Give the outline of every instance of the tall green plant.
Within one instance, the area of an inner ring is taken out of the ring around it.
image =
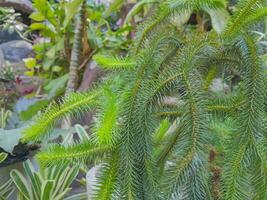
[[[97,109],[96,123],[92,139],[77,145],[63,147],[57,145],[37,155],[42,164],[50,165],[67,161],[78,163],[82,161],[100,161],[104,164],[98,177],[94,199],[184,199],[201,200],[221,198],[226,200],[261,199],[266,199],[266,139],[265,120],[266,110],[265,105],[266,95],[264,65],[260,57],[261,53],[259,46],[247,28],[265,15],[265,8],[260,0],[245,0],[240,2],[236,11],[229,19],[226,27],[222,33],[218,34],[213,31],[208,33],[197,30],[191,32],[173,25],[172,16],[179,15],[191,10],[221,9],[225,5],[220,1],[199,0],[185,1],[177,1],[169,0],[161,3],[160,12],[144,23],[143,28],[138,34],[135,45],[129,59],[95,57],[100,64],[105,65],[115,71],[107,81],[99,86],[94,91],[84,94],[71,94],[66,100],[59,108],[52,107],[37,119],[36,123],[25,131],[23,141],[38,140],[48,135],[56,119],[60,119],[65,113],[78,115],[82,112],[84,107],[89,109],[93,107]],[[210,163],[214,158],[208,159],[210,147],[217,148],[212,140],[214,129],[219,132],[228,132],[228,137],[218,136],[224,145],[218,166],[223,169],[223,176],[216,177],[222,181],[222,185],[217,189],[221,193],[217,195],[212,191],[215,187],[210,176]],[[241,79],[229,92],[219,95],[209,90],[213,78],[238,73]],[[213,124],[217,121],[227,124],[229,118],[234,119],[232,123],[233,129],[224,128]],[[172,126],[159,133],[160,127],[166,119]],[[169,96],[175,97],[174,103],[167,102]],[[50,116],[50,121],[46,120],[46,116]],[[114,96],[107,89],[113,91]]]

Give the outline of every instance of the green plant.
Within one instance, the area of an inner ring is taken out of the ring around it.
[[[40,35],[49,39],[35,45],[34,49],[37,55],[36,56],[37,61],[35,68],[39,70],[43,70],[54,73],[63,73],[67,71],[63,69],[69,64],[71,45],[70,41],[74,33],[73,33],[72,29],[73,27],[72,20],[78,11],[81,4],[82,4],[83,0],[73,0],[69,2],[61,1],[56,4],[46,0],[35,0],[33,5],[36,11],[29,16],[35,21],[30,25],[30,31],[40,31]],[[51,76],[50,73],[47,74]]]
[[[39,172],[35,171],[29,160],[23,163],[26,176],[25,178],[22,173],[15,169],[11,171],[10,176],[16,186],[18,190],[18,199],[26,199],[33,200],[31,199],[40,200],[44,200],[53,199],[57,200],[64,199],[67,193],[71,190],[70,186],[76,177],[78,173],[79,169],[76,167],[70,167],[64,164],[57,166],[52,166],[39,171]],[[72,197],[68,197],[67,199],[72,199]],[[82,199],[86,199],[83,195]]]
[[[77,33],[75,38],[75,34],[78,30],[80,31],[79,38],[79,46],[81,53],[79,55],[80,59],[79,63],[79,67],[91,57],[90,55],[95,51],[102,50],[111,50],[113,51],[125,49],[128,45],[129,41],[127,37],[128,28],[118,28],[114,30],[111,28],[116,22],[108,17],[104,18],[104,13],[106,9],[103,5],[97,5],[94,3],[87,4],[85,0],[72,0],[68,2],[62,1],[56,4],[45,0],[38,1],[34,1],[35,12],[30,15],[30,18],[34,20],[30,27],[30,31],[39,31],[41,36],[42,36],[48,39],[34,45],[34,49],[36,53],[36,59],[34,68],[42,75],[52,77],[51,73],[56,75],[66,73],[69,65],[73,65],[72,60],[73,49],[72,46],[77,48]],[[90,14],[89,16],[86,15],[87,9]],[[82,12],[79,12],[81,6],[83,7]],[[80,15],[83,19],[79,19]],[[43,73],[45,72],[50,72],[47,74]],[[74,19],[77,14],[77,19]],[[79,24],[79,27],[75,26]]]
[[[113,30],[110,26],[115,26],[115,21],[108,18],[103,19],[103,13],[106,8],[102,5],[96,5],[95,3],[87,4],[86,1],[78,0],[69,1],[62,1],[56,4],[50,1],[38,1],[34,2],[35,12],[29,17],[34,20],[30,27],[32,31],[39,31],[40,36],[46,38],[35,45],[34,48],[36,54],[35,58],[30,58],[24,59],[25,65],[28,70],[24,74],[30,76],[38,75],[40,85],[34,97],[44,97],[30,105],[27,110],[23,110],[20,114],[22,120],[27,120],[31,119],[33,115],[37,113],[37,110],[46,106],[49,101],[65,93],[65,95],[76,90],[80,83],[80,78],[84,71],[86,64],[89,63],[93,55],[98,52],[112,52],[120,53],[126,50],[130,41],[127,37],[128,29],[125,28]],[[90,17],[86,16],[89,11]]]
[[[20,20],[21,15],[20,13],[16,13],[14,9],[12,8],[10,8],[0,7],[0,30],[6,30],[10,32],[17,32],[23,39],[27,40],[24,35],[23,33],[27,27],[25,24],[21,23],[21,18]]]
[[[0,104],[2,108],[9,109],[12,107],[11,102],[13,102],[17,95],[15,90],[14,89],[15,84],[14,84],[13,80],[15,80],[15,77],[13,69],[11,67],[7,67],[7,68],[2,69],[0,73],[0,91],[2,95],[1,94],[0,100]]]
[[[24,132],[23,141],[37,141],[49,136],[56,122],[71,114],[76,117],[82,112],[97,108],[97,114],[92,139],[72,146],[64,146],[55,145],[36,156],[46,166],[67,161],[78,163],[92,161],[98,161],[104,163],[98,178],[94,199],[184,199],[201,200],[221,198],[227,200],[266,199],[266,127],[265,82],[264,65],[260,56],[259,45],[248,28],[267,14],[267,8],[263,7],[260,0],[244,0],[239,3],[234,14],[229,19],[226,26],[220,34],[213,31],[208,33],[198,29],[189,31],[187,26],[173,25],[172,16],[193,10],[199,11],[224,9],[225,5],[220,1],[201,0],[181,1],[168,0],[161,3],[154,17],[145,22],[137,36],[134,48],[128,58],[95,57],[99,62],[114,71],[108,79],[93,90],[86,93],[74,93],[65,98],[60,105],[53,105],[36,119],[35,123]],[[217,94],[209,90],[213,79],[227,77],[226,82],[232,83],[231,78],[236,74],[242,78],[228,93]],[[168,97],[175,97],[175,103],[167,103]],[[220,155],[216,156],[214,148],[218,148]],[[216,142],[216,136],[220,139],[221,145]]]
[[[0,153],[0,163],[4,161],[6,159],[7,155],[6,153]]]
[[[9,198],[10,195],[14,192],[14,188],[12,186],[12,181],[10,180],[8,181],[2,185],[0,187],[0,198],[1,200],[5,200]],[[4,161],[7,157],[8,155],[5,153],[0,153],[0,163]]]
[[[13,113],[9,110],[6,110],[2,108],[1,107],[0,114],[0,128],[2,128],[2,129],[6,127],[6,124],[8,119],[12,114]]]
[[[10,180],[8,181],[2,185],[0,187],[0,199],[3,200],[8,200],[11,194],[15,191],[14,187],[12,187],[12,180]]]

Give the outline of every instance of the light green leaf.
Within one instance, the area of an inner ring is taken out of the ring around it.
[[[124,24],[125,26],[131,19],[131,18],[138,14],[146,4],[153,4],[158,2],[158,0],[142,0],[138,2],[137,2],[127,15],[125,19]]]
[[[55,28],[52,26],[48,24],[40,23],[33,23],[30,25],[30,29],[33,31],[37,30],[40,31],[41,31],[42,36],[50,37],[54,39],[57,35],[56,31],[55,33]]]
[[[68,74],[66,74],[56,79],[49,81],[49,83],[43,88],[49,93],[49,97],[50,95],[51,97],[59,95],[65,88],[65,86],[68,80]]]
[[[39,13],[40,12],[44,17],[45,15],[45,19],[47,19],[53,26],[57,26],[56,14],[51,5],[49,2],[50,1],[44,0],[35,0],[33,4],[33,5]]]
[[[46,52],[46,56],[49,58],[54,58],[57,52],[62,49],[64,48],[64,37],[62,37],[55,45],[51,47],[49,51]]]
[[[185,24],[189,19],[191,15],[191,13],[194,11],[190,10],[185,10],[184,12],[180,13],[178,14],[180,15],[174,15],[171,21],[172,23],[173,24],[177,26],[181,26]]]
[[[11,153],[13,150],[14,146],[16,146],[18,144],[21,137],[21,133],[24,128],[25,127],[21,128],[8,130],[0,129],[0,147],[4,149],[7,152]]]
[[[118,107],[117,96],[109,89],[111,88],[104,88],[104,98],[102,101],[104,105],[103,106],[103,111],[102,109],[103,114],[99,116],[99,117],[96,124],[95,131],[94,129],[96,136],[97,134],[97,139],[100,144],[111,144],[115,138],[114,137],[114,130],[116,126],[116,123],[119,111],[119,105]]]
[[[65,11],[66,16],[64,21],[63,24],[64,28],[68,25],[70,21],[75,15],[78,11],[81,5],[84,1],[85,0],[74,0],[70,1],[70,2],[66,4]]]
[[[47,180],[43,183],[41,193],[41,200],[48,200],[52,199],[52,194],[55,181],[51,180]]]
[[[31,71],[25,71],[24,73],[25,75],[30,77],[34,76],[34,70],[29,70]]]
[[[35,175],[35,172],[31,163],[28,159],[27,161],[23,163],[23,166],[26,174],[29,178],[30,179],[33,190],[33,194],[37,200],[39,194],[41,193],[41,181],[37,178],[39,177]]]
[[[65,177],[64,178],[64,182],[60,183],[63,185],[61,185],[62,189],[61,191],[62,191],[67,188],[69,188],[71,184],[77,176],[79,171],[79,168],[77,167],[73,167],[70,169],[67,168],[67,172]]]
[[[214,10],[210,9],[206,11],[209,13],[209,14],[211,18],[212,26],[217,33],[222,33],[224,30],[226,26],[229,16],[228,12],[227,11],[222,9],[218,10]]]
[[[0,187],[0,200],[4,199],[3,200],[9,199],[9,197],[12,193],[13,194],[15,188],[12,185],[13,183],[11,179],[9,180],[2,185]]]
[[[164,137],[166,133],[170,127],[171,125],[169,121],[170,120],[165,119],[163,120],[162,120],[160,124],[159,125],[159,126],[154,135],[154,140],[157,144],[158,143],[162,142],[162,140]]]
[[[78,135],[82,142],[83,141],[91,139],[90,138],[84,127],[79,124],[76,124],[75,127],[75,129]]]
[[[34,20],[35,21],[40,21],[38,22],[43,21],[45,20],[45,17],[39,12],[35,12],[33,13],[28,17]]]
[[[109,7],[104,14],[105,17],[110,16],[111,13],[114,12],[119,11],[125,2],[125,0],[114,0],[110,6]]]
[[[43,108],[49,103],[50,99],[48,98],[25,98],[23,101],[23,99],[18,101],[17,105],[21,105],[19,103],[20,101],[24,109],[23,110],[19,110],[19,115],[22,121],[23,119],[24,121],[29,120]]]
[[[47,29],[47,26],[45,24],[41,23],[33,23],[30,25],[30,29],[33,30],[43,30]]]
[[[132,59],[127,57],[125,58],[114,57],[98,54],[97,54],[93,56],[93,58],[99,65],[105,69],[130,69],[136,66],[136,62]]]
[[[26,199],[30,200],[34,199],[32,197],[31,191],[29,189],[29,185],[28,187],[27,181],[19,171],[15,169],[13,169],[10,174],[11,177],[14,183],[18,189],[21,193]]]
[[[52,69],[53,72],[58,72],[62,71],[62,67],[57,65],[55,66],[53,66]]]
[[[70,191],[70,188],[67,188],[62,192],[53,197],[53,200],[62,200],[65,195]],[[65,200],[65,198],[63,199]]]
[[[27,59],[23,59],[23,63],[24,62],[26,67],[29,69],[33,69],[36,65],[36,59],[32,58],[25,58]]]
[[[4,153],[0,153],[0,163],[4,161],[7,157],[8,154]]]

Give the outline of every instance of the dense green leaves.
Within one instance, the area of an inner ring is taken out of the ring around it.
[[[135,67],[136,65],[136,63],[132,60],[134,59],[126,58],[114,58],[98,54],[93,57],[93,58],[99,65],[105,69],[131,69]]]
[[[94,57],[95,61],[106,69],[131,69],[124,70],[112,71],[111,76],[103,80],[104,86],[100,90],[87,93],[72,93],[59,105],[51,105],[25,132],[24,141],[39,140],[48,135],[56,121],[70,114],[78,115],[95,107],[96,112],[91,137],[69,146],[54,145],[36,156],[45,166],[67,162],[74,163],[102,162],[94,195],[95,199],[149,200],[160,199],[208,200],[222,198],[227,200],[266,199],[266,131],[264,118],[266,114],[266,94],[264,66],[257,41],[246,31],[248,26],[262,17],[266,12],[260,1],[252,0],[241,1],[236,11],[230,18],[227,25],[216,22],[221,36],[211,31],[207,33],[200,29],[192,31],[177,29],[172,20],[173,14],[179,16],[193,12],[201,13],[206,12],[213,16],[214,12],[225,13],[225,1],[200,0],[180,1],[169,0],[162,3],[156,13],[142,25],[136,39],[136,44],[130,57],[118,58],[107,57],[99,54]],[[219,78],[230,85],[227,90],[211,91],[215,78]],[[175,114],[158,114],[163,109]],[[214,172],[214,165],[218,165],[220,169]],[[213,191],[215,187],[219,193],[215,196]],[[215,178],[221,184],[215,185]],[[238,76],[238,80],[234,82],[234,76]],[[213,153],[215,148],[219,153]],[[53,184],[49,183],[46,188]]]
[[[235,12],[228,22],[227,26],[223,34],[223,35],[226,39],[236,37],[246,26],[251,24],[254,23],[265,15],[266,15],[266,8],[260,8],[263,6],[261,5],[262,1],[260,0],[244,0],[239,3]]]
[[[24,131],[23,140],[26,141],[33,140],[37,140],[43,137],[49,133],[53,127],[53,125],[58,121],[56,120],[62,119],[67,116],[70,115],[74,115],[78,116],[82,110],[84,112],[91,110],[96,103],[96,100],[99,94],[98,91],[92,91],[88,93],[77,93],[72,95],[65,98],[60,105],[59,105],[55,103],[51,105],[50,104],[50,108],[49,112],[46,112],[36,118],[36,121],[34,125],[29,127]]]
[[[78,12],[80,8],[80,7],[84,1],[85,0],[73,0],[71,1],[65,5],[65,15],[66,13],[65,19],[63,23],[64,28],[66,28],[66,27],[70,21]]]
[[[106,153],[112,150],[112,148],[108,146],[101,146],[97,145],[90,141],[86,141],[81,143],[67,146],[57,145],[52,146],[47,150],[43,152],[41,152],[37,155],[37,159],[44,165],[52,165],[57,163],[74,162],[79,163],[83,163],[89,161],[91,161],[98,157],[101,157]]]

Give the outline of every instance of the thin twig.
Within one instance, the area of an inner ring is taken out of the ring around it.
[[[97,50],[94,50],[91,52],[90,53],[88,56],[79,67],[78,70],[81,70],[88,62],[92,57],[96,51]]]

